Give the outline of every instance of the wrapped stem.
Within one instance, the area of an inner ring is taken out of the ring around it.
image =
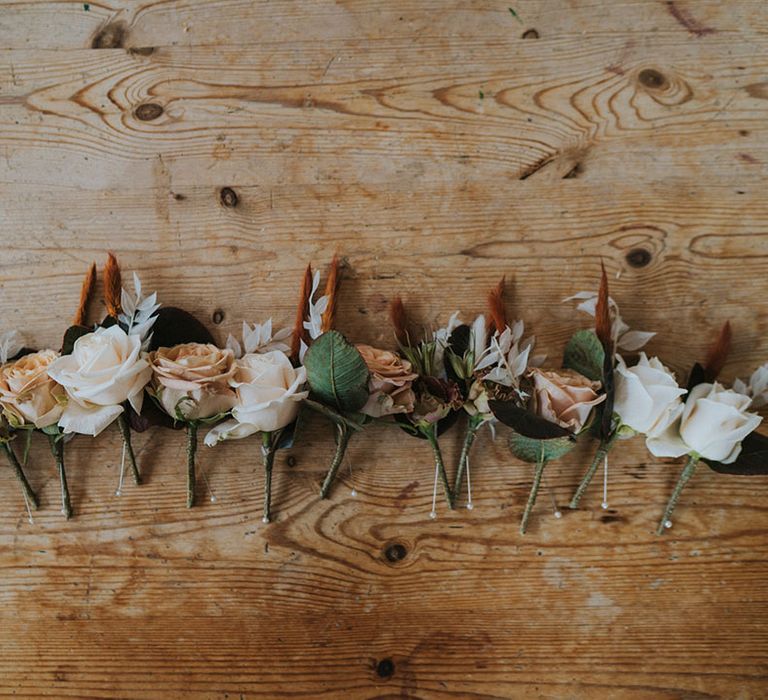
[[[276,449],[273,443],[271,432],[262,432],[262,454],[265,477],[265,487],[263,511],[263,522],[268,523],[271,517],[271,496],[272,474]]]
[[[195,503],[195,484],[196,480],[195,465],[195,459],[197,447],[197,438],[198,426],[194,421],[187,424],[187,508],[192,508]]]
[[[13,470],[15,475],[19,482],[26,499],[31,506],[36,510],[39,506],[39,501],[37,496],[31,487],[25,475],[22,467],[10,443],[5,441],[2,445],[6,453],[10,465]]]
[[[332,461],[322,485],[320,495],[323,499],[327,498],[339,468],[341,466],[351,435],[351,431],[345,424],[337,423],[336,450]]]
[[[436,465],[444,490],[449,509],[454,509],[454,495],[450,487],[441,452],[436,431],[436,426],[432,425],[424,432],[432,448]]]
[[[459,462],[454,482],[453,495],[454,501],[459,497],[462,487],[464,474],[469,460],[470,451],[476,436],[477,432],[484,422],[476,415],[470,418],[465,435]]]
[[[547,462],[541,454],[539,459],[536,464],[534,479],[526,506],[523,515],[520,526],[520,533],[525,534],[530,516],[536,501],[541,482],[544,469]]]
[[[618,436],[618,432],[614,432],[608,440],[601,440],[592,462],[586,472],[573,496],[569,505],[571,509],[577,508],[580,500],[586,491],[600,464],[609,453]]]
[[[668,502],[667,506],[657,529],[657,535],[662,535],[666,527],[666,523],[669,521],[682,492],[686,484],[694,474],[700,457],[691,454],[678,480],[674,490]]]
[[[127,415],[124,411],[118,417],[118,424],[125,447],[128,455],[134,481],[136,485],[140,485],[142,481],[141,476],[136,461],[131,441],[131,430]]]
[[[64,441],[60,436],[52,435],[48,435],[51,451],[55,459],[59,475],[61,488],[62,512],[67,520],[71,518],[73,513],[71,504],[66,475],[64,460]]]

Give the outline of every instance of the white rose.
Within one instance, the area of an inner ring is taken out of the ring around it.
[[[703,458],[727,464],[734,462],[741,451],[741,441],[758,427],[762,419],[757,414],[746,412],[750,404],[750,399],[732,390],[726,390],[718,383],[703,383],[694,387],[688,395],[681,418],[668,427],[663,433],[647,440],[648,449],[656,456],[673,457],[694,453]]]
[[[75,343],[72,354],[59,357],[48,369],[48,375],[65,388],[68,397],[67,404],[59,421],[59,425],[64,433],[77,433],[96,436],[117,418],[125,410],[121,404],[127,400],[138,414],[141,410],[145,386],[151,377],[151,368],[141,348],[141,339],[135,335],[129,335],[119,326],[115,325],[108,328],[99,328],[93,332],[80,337]]]
[[[642,352],[637,364],[629,369],[620,357],[615,374],[615,395],[613,411],[619,416],[621,423],[636,432],[652,437],[659,435],[681,416],[684,407],[680,397],[685,394],[686,390],[678,386],[673,374],[655,357],[650,359]]]
[[[237,360],[235,372],[230,384],[235,390],[237,396],[236,403],[232,411],[233,419],[216,426],[206,435],[205,444],[211,446],[222,440],[243,438],[258,432],[272,432],[289,425],[297,416],[301,402],[309,393],[301,390],[306,382],[306,371],[304,367],[294,368],[290,360],[284,352],[277,350],[259,354],[248,354]]]

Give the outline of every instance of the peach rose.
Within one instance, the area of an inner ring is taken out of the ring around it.
[[[389,351],[378,349],[366,344],[356,344],[356,348],[363,358],[370,372],[369,387],[370,397],[360,412],[373,417],[380,417],[400,413],[409,413],[413,411],[416,397],[412,389],[412,382],[419,376],[412,372],[411,363],[401,358],[396,354]]]
[[[573,370],[545,371],[533,368],[528,375],[534,382],[532,402],[533,411],[544,418],[576,433],[583,428],[594,406],[605,400],[605,394],[598,396],[597,392],[601,386],[600,382],[592,381]]]
[[[174,418],[182,416],[184,420],[197,421],[230,411],[236,405],[236,395],[230,384],[236,369],[235,359],[232,350],[222,350],[211,344],[187,343],[168,348],[161,348],[149,354],[149,361],[153,371],[152,386],[154,394],[166,412]]]
[[[27,424],[33,424],[37,428],[41,429],[57,423],[63,411],[66,401],[65,389],[48,376],[49,367],[60,355],[52,350],[44,350],[26,355],[0,368],[0,405],[10,425],[16,427]]]

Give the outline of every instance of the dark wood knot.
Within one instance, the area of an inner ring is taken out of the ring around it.
[[[398,563],[405,559],[408,552],[406,547],[402,543],[396,542],[386,546],[384,550],[384,556],[387,561],[391,563]]]
[[[391,678],[394,674],[395,670],[395,665],[391,658],[386,658],[379,661],[376,666],[376,673],[379,677],[383,679],[387,679]]]
[[[212,322],[217,325],[221,324],[225,318],[225,314],[223,310],[219,308],[214,311],[212,315]]]
[[[156,103],[144,103],[136,107],[134,111],[134,116],[141,121],[152,121],[158,118],[163,114],[164,110],[162,106]]]
[[[220,201],[223,206],[229,208],[233,208],[237,206],[239,201],[237,193],[230,187],[224,187],[220,189],[219,195]]]
[[[640,71],[638,75],[638,79],[641,84],[650,89],[662,89],[668,84],[668,80],[662,73],[655,69],[647,68]]]
[[[98,31],[92,40],[91,44],[91,48],[96,49],[104,49],[123,48],[127,32],[127,27],[125,22],[114,22],[106,25]]]
[[[651,262],[652,256],[650,252],[643,248],[634,248],[627,253],[626,258],[629,265],[634,268],[641,268],[646,266]]]
[[[525,31],[522,35],[522,39],[536,39],[540,38],[539,32],[536,29],[532,28]]]

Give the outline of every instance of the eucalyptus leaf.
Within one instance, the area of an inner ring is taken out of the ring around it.
[[[356,412],[365,405],[369,395],[368,387],[369,373],[366,363],[357,349],[338,331],[331,330],[318,337],[312,344],[305,355],[304,362],[307,372],[307,379],[314,396],[328,406],[340,412]]]
[[[537,439],[528,437],[512,431],[509,437],[508,444],[514,456],[523,461],[531,463],[546,462],[560,458],[571,450],[575,445],[575,441],[572,436],[544,439]]]
[[[535,439],[569,438],[572,434],[566,429],[539,416],[519,406],[513,401],[490,400],[489,406],[495,417],[504,424],[510,427],[518,434]]]
[[[566,346],[564,353],[563,364],[564,368],[573,370],[594,381],[602,381],[605,356],[604,350],[600,341],[594,332],[590,330],[580,330],[573,335]]]

